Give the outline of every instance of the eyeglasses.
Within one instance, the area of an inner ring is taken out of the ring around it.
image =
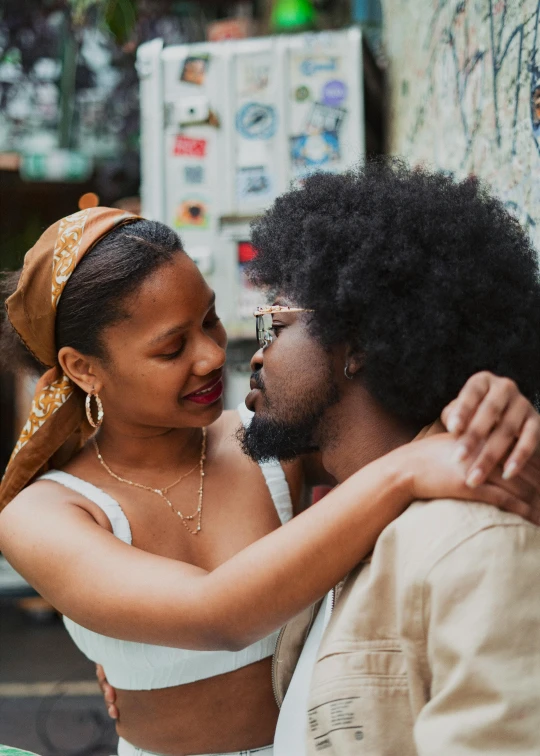
[[[275,333],[273,326],[272,315],[281,312],[289,313],[300,312],[313,312],[313,310],[304,308],[276,305],[271,306],[259,306],[253,313],[256,320],[256,336],[258,343],[261,348],[265,348],[271,344],[275,338]]]

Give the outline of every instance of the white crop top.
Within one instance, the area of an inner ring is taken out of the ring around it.
[[[89,659],[103,666],[109,683],[114,687],[126,690],[147,690],[177,686],[233,671],[266,658],[274,653],[278,631],[238,652],[221,651],[195,651],[115,639],[92,631],[64,616],[64,625],[77,646]],[[130,525],[119,503],[106,493],[88,482],[62,471],[51,470],[39,478],[55,481],[79,493],[99,506],[109,518],[115,536],[129,545],[132,541]],[[282,524],[291,519],[293,512],[288,484],[281,466],[277,461],[259,464]],[[248,424],[253,414],[242,404],[238,409],[244,423]]]

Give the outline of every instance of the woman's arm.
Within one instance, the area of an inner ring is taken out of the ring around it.
[[[266,635],[323,595],[370,550],[382,529],[403,510],[410,498],[402,475],[383,463],[360,471],[358,483],[364,490],[359,496],[356,484],[345,484],[319,504],[249,547],[210,573],[193,565],[157,556],[126,544],[97,524],[90,514],[66,500],[59,502],[57,486],[43,480],[22,491],[0,514],[0,549],[11,564],[58,610],[89,629],[117,638],[194,649],[238,649]]]
[[[122,542],[98,525],[88,513],[67,502],[58,502],[56,486],[47,481],[38,482],[21,493],[0,515],[0,548],[8,560],[59,611],[92,630],[118,638],[193,649],[239,649],[270,633],[327,592],[371,550],[379,534],[413,499],[443,496],[471,499],[461,464],[454,460],[456,442],[447,434],[406,445],[363,468],[307,511],[239,553],[210,573],[194,566],[147,553]],[[473,498],[526,514],[538,503],[527,486],[522,491],[514,480],[506,484],[523,499],[489,484],[477,487]]]

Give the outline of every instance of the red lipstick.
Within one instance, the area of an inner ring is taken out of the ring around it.
[[[182,398],[199,404],[209,405],[216,401],[222,396],[224,388],[221,376],[216,379],[215,378],[195,392],[186,395]]]

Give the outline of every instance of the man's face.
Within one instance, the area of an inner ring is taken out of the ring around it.
[[[340,393],[334,374],[334,359],[332,353],[320,345],[307,326],[311,314],[305,312],[297,313],[280,312],[272,315],[274,338],[272,343],[255,354],[252,360],[251,391],[246,400],[247,407],[256,413],[249,428],[240,432],[240,438],[244,451],[255,460],[260,461],[276,457],[282,460],[289,460],[301,453],[312,450],[321,442],[322,420],[327,409],[339,401]],[[278,304],[292,304],[285,300],[279,299]]]

